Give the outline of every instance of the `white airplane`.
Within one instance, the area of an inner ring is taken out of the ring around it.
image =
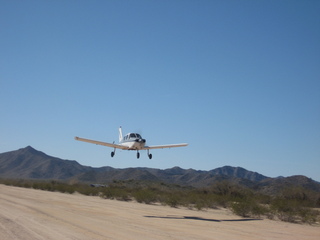
[[[114,157],[116,149],[129,150],[136,150],[137,152],[137,158],[139,159],[140,155],[139,150],[146,150],[149,152],[147,152],[149,159],[152,159],[152,154],[149,153],[150,148],[151,149],[174,148],[172,147],[183,147],[188,145],[187,143],[175,144],[165,145],[149,146],[145,146],[146,142],[146,140],[142,138],[140,134],[136,133],[129,133],[123,137],[122,133],[122,129],[120,126],[119,131],[119,144],[110,143],[92,140],[78,137],[75,137],[75,140],[101,145],[109,147],[114,148],[114,151],[111,152],[111,157]]]

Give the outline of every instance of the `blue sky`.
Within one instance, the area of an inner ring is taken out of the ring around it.
[[[109,166],[118,168],[135,167],[170,168],[176,166],[201,170],[208,170],[227,165],[238,166],[272,177],[303,174],[320,182],[320,1],[273,0],[187,1],[177,0],[147,1],[12,1],[0,0],[0,152],[12,151],[29,145],[50,155],[64,159],[75,160],[82,164],[96,167]],[[145,152],[141,152],[141,158],[137,161],[135,152],[117,151],[114,158],[110,157],[111,148],[75,141],[76,136],[111,142],[118,140],[118,128],[121,124],[124,132],[139,132],[152,145],[186,142],[190,145],[184,148],[152,150],[153,159],[149,160]]]

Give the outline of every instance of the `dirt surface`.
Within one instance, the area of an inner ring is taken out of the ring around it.
[[[236,216],[224,209],[218,210],[199,211],[155,205],[148,205],[131,202],[124,202],[113,200],[108,200],[97,197],[90,197],[77,194],[73,195],[0,185],[0,240],[21,239],[25,240],[52,239],[58,240],[71,239],[175,239],[217,239],[221,240],[226,239],[275,239],[320,240],[320,227],[286,223],[277,221],[256,219],[244,219]]]

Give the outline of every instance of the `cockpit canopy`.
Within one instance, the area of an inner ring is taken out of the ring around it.
[[[137,133],[131,133],[127,134],[124,138],[124,140],[133,139],[142,139],[141,135]]]

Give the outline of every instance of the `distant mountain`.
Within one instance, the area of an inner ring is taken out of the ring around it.
[[[243,168],[237,167],[225,166],[220,168],[219,168],[208,171],[202,171],[191,169],[186,170],[179,167],[176,167],[169,169],[162,170],[158,169],[145,169],[162,181],[173,183],[181,185],[188,185],[196,187],[201,187],[210,185],[214,182],[218,180],[223,180],[239,178],[240,179],[251,180],[249,181],[257,182],[269,178],[255,172],[249,171]]]
[[[225,167],[217,168],[213,170],[209,171],[213,174],[216,175],[222,175],[231,176],[237,178],[245,179],[250,180],[254,182],[260,181],[266,179],[267,177],[256,172],[252,172],[240,167],[236,167],[226,166]]]
[[[160,181],[160,179],[155,176],[148,171],[144,169],[136,168],[128,168],[124,169],[110,169],[107,171],[98,171],[98,172],[95,170],[87,172],[77,175],[72,178],[73,181],[85,182],[110,183],[114,181],[114,180],[121,181],[129,180],[146,181]]]
[[[78,174],[88,171],[93,168],[83,166],[75,161],[64,160],[54,157],[49,156],[42,152],[36,150],[30,146],[14,151],[13,151],[0,154],[0,178],[9,178],[32,179],[56,179],[65,180]]]
[[[175,167],[165,170],[149,168],[135,168],[117,169],[110,167],[95,168],[81,165],[77,161],[64,160],[50,156],[29,146],[28,147],[13,151],[0,154],[0,178],[33,179],[50,179],[70,181],[75,182],[96,183],[107,184],[117,180],[155,181],[186,186],[201,187],[206,187],[211,185],[218,181],[228,180],[250,188],[270,194],[278,192],[286,187],[299,186],[315,191],[320,192],[320,183],[304,176],[298,176],[273,178],[269,178],[256,172],[249,171],[240,167],[225,166],[208,171],[200,171],[192,169],[183,169],[179,167]]]
[[[308,178],[305,176],[300,175],[296,175],[296,176],[272,178],[265,179],[259,182],[255,187],[261,191],[267,194],[272,194],[279,193],[284,189],[286,188],[299,187],[307,189],[318,192],[320,192],[320,183],[315,181],[310,178]]]

